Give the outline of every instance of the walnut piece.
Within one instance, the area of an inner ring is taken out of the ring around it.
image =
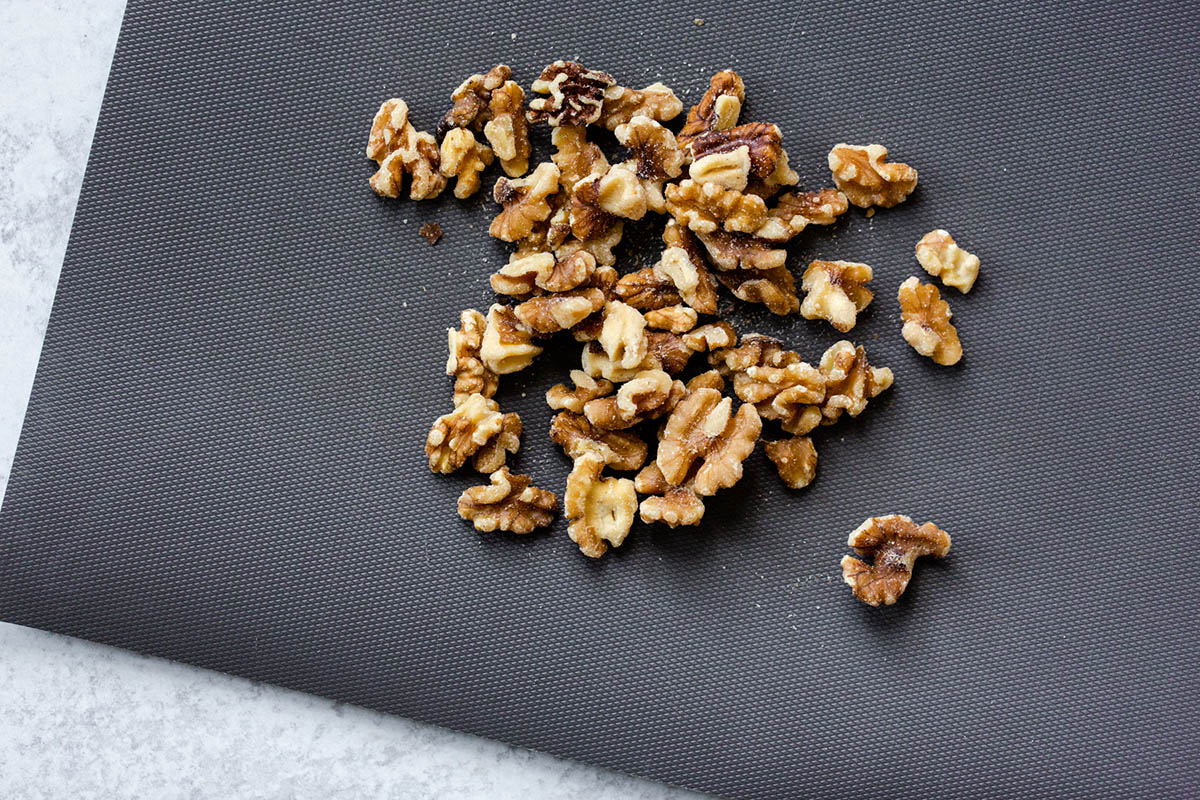
[[[638,115],[616,128],[615,133],[618,142],[630,150],[635,166],[635,172],[639,178],[660,181],[677,177],[682,173],[684,158],[671,131],[649,117]]]
[[[601,267],[611,267],[616,261],[614,250],[621,242],[623,234],[623,221],[617,220],[608,227],[604,232],[584,238],[569,238],[554,250],[557,257],[562,258],[575,252],[584,251],[590,253]]]
[[[463,492],[458,501],[458,514],[465,520],[471,521],[476,529],[485,532],[503,530],[519,534],[528,534],[537,528],[547,526],[551,523],[558,508],[558,498],[551,492],[533,487],[529,476],[511,474],[506,466],[490,474],[490,485],[470,487]]]
[[[859,146],[842,143],[834,146],[828,155],[828,163],[837,186],[854,205],[863,208],[875,206],[890,208],[904,201],[916,187],[918,179],[917,171],[909,165],[900,163],[884,163],[889,151],[881,145],[875,144]]]
[[[610,131],[614,131],[635,117],[642,116],[658,122],[664,122],[673,119],[681,113],[683,108],[682,103],[670,88],[660,82],[656,82],[640,90],[614,85],[605,90],[599,123]]]
[[[606,430],[625,430],[646,420],[659,418],[669,412],[684,394],[685,388],[681,381],[675,381],[662,369],[639,371],[612,396],[590,400],[583,406],[586,419],[596,428]]]
[[[536,335],[549,335],[560,331],[569,330],[603,308],[605,304],[605,294],[598,289],[589,287],[566,292],[560,292],[531,298],[513,308],[513,312],[520,321]]]
[[[680,224],[699,234],[708,234],[719,230],[755,234],[768,220],[767,209],[764,200],[760,197],[725,188],[715,183],[698,183],[688,177],[676,184],[670,184],[665,189],[666,208]]]
[[[475,193],[480,188],[480,174],[493,160],[492,149],[477,142],[472,132],[464,128],[453,128],[445,135],[440,150],[440,172],[445,177],[456,177],[454,196],[463,200]]]
[[[437,136],[440,140],[453,128],[463,128],[479,132],[491,117],[490,102],[493,92],[501,87],[511,76],[511,70],[507,65],[499,64],[484,74],[475,74],[467,78],[451,95],[453,106],[438,124],[436,131]]]
[[[638,509],[638,500],[632,479],[600,478],[606,461],[597,453],[586,453],[576,460],[568,477],[564,501],[566,515],[569,521],[568,534],[586,556],[596,558],[602,556],[610,546],[619,547],[628,534]]]
[[[611,166],[606,173],[595,180],[596,202],[601,210],[615,217],[634,220],[638,220],[645,216],[648,209],[646,193],[639,178],[630,167],[623,164]],[[590,238],[589,234],[580,238]]]
[[[796,293],[794,276],[787,268],[782,266],[771,269],[762,270],[750,269],[725,270],[716,272],[716,278],[732,292],[735,297],[747,302],[764,304],[770,312],[779,315],[787,315],[795,313],[800,307],[800,299]]]
[[[646,312],[667,307],[676,306],[684,301],[672,279],[651,267],[647,267],[632,273],[621,276],[614,288],[616,298],[636,309]]]
[[[859,555],[873,559],[873,565],[848,555],[841,560],[844,581],[850,586],[855,597],[872,606],[894,604],[907,588],[917,558],[928,555],[944,557],[952,545],[950,535],[930,521],[918,527],[909,516],[889,515],[870,518],[849,535],[848,543]]]
[[[604,323],[598,341],[605,353],[616,366],[628,370],[638,368],[645,360],[648,350],[645,332],[646,322],[640,312],[620,301],[611,301],[606,304]]]
[[[532,332],[516,315],[512,308],[494,303],[489,310],[480,349],[480,358],[486,367],[498,375],[509,374],[526,368],[543,349],[532,343]]]
[[[533,231],[535,223],[548,219],[553,211],[546,199],[558,189],[559,170],[553,163],[543,162],[526,178],[517,179],[499,178],[494,186],[493,195],[496,202],[503,206],[503,210],[492,221],[489,231],[493,237],[512,242],[527,236]]]
[[[374,118],[366,151],[367,156],[378,163],[379,169],[370,179],[371,188],[379,195],[394,198],[399,198],[405,176],[410,176],[409,198],[415,200],[429,199],[437,196],[445,188],[446,180],[439,170],[440,156],[436,139],[428,133],[416,131],[408,119],[408,107],[402,99],[394,98],[384,102]]]
[[[670,485],[679,486],[689,482],[699,496],[710,496],[720,489],[735,485],[742,477],[742,463],[752,451],[761,431],[762,423],[753,405],[743,404],[732,414],[732,401],[713,389],[701,388],[691,392],[676,405],[662,431],[656,462],[664,477]]]
[[[685,149],[693,161],[701,160],[707,156],[745,148],[750,162],[749,178],[766,179],[775,175],[783,153],[781,131],[772,123],[754,122],[723,130],[714,130],[699,134],[688,141]]]
[[[557,151],[551,157],[554,164],[559,167],[562,188],[569,192],[573,191],[575,184],[584,178],[593,175],[603,175],[609,167],[608,161],[599,147],[587,141],[585,126],[561,126],[554,129],[551,142]]]
[[[687,146],[694,137],[708,131],[729,129],[736,125],[745,99],[745,88],[742,79],[732,70],[724,70],[712,76],[709,87],[698,104],[690,109],[685,123],[677,137],[681,146]]]
[[[476,471],[486,474],[494,472],[504,466],[509,453],[515,454],[519,449],[523,426],[518,414],[514,412],[502,415],[502,422],[500,430],[472,456],[472,466]]]
[[[817,405],[824,401],[826,377],[820,371],[802,360],[798,353],[786,349],[780,340],[757,334],[749,334],[743,337],[739,346],[714,351],[709,357],[710,362],[724,375],[732,378],[734,393],[744,402],[753,403],[763,419],[779,420],[785,430],[808,432],[822,420]]]
[[[827,225],[831,224],[849,208],[846,196],[835,189],[824,189],[816,192],[788,193],[778,198],[776,205],[768,210],[768,221],[758,230],[758,235],[773,241],[787,241],[812,224]]]
[[[903,324],[902,336],[919,354],[929,357],[937,364],[947,366],[958,363],[962,359],[963,351],[957,330],[950,321],[952,315],[948,303],[940,298],[940,293],[936,285],[920,283],[917,277],[913,276],[904,281],[899,287],[898,296]]]
[[[671,218],[664,227],[663,240],[667,247],[654,268],[656,272],[671,279],[685,302],[701,314],[715,314],[717,309],[717,298],[716,283],[707,267],[703,248],[692,233]]]
[[[661,493],[654,493],[642,500],[639,517],[646,523],[662,522],[673,528],[679,526],[693,526],[699,524],[705,512],[705,507],[703,501],[690,486],[676,487],[668,485]],[[657,465],[651,464],[647,469],[657,469]]]
[[[819,366],[821,373],[825,376],[826,396],[821,407],[822,424],[831,424],[837,421],[844,411],[854,418],[864,411],[869,400],[889,388],[894,379],[891,369],[870,367],[863,346],[855,347],[850,341],[842,340],[829,347],[822,356]],[[800,434],[808,431],[792,430],[791,433]]]
[[[686,383],[686,389],[690,391],[699,388],[710,388],[719,391],[723,391],[725,387],[725,381],[720,372],[714,369],[699,374],[695,376]]]
[[[751,164],[748,146],[743,146],[732,150],[714,153],[693,161],[689,168],[689,177],[698,184],[714,183],[726,189],[742,192],[748,187]]]
[[[453,411],[437,419],[428,435],[425,449],[432,472],[447,474],[455,471],[504,428],[504,419],[495,401],[478,394],[471,394]]]
[[[592,425],[584,415],[564,410],[554,417],[550,430],[550,438],[561,446],[568,457],[577,459],[588,453],[599,454],[608,466],[618,470],[631,470],[640,468],[644,463],[648,453],[648,446],[636,433],[627,431],[607,430]]]
[[[616,217],[601,207],[601,179],[608,175],[608,171],[601,175],[591,174],[576,182],[572,190],[569,202],[569,216],[571,233],[580,241],[595,239],[604,235],[616,222]],[[606,199],[611,200],[612,186]]]
[[[673,305],[646,311],[644,317],[648,327],[657,329],[666,330],[677,334],[681,334],[689,331],[696,327],[698,320],[697,312],[688,306],[680,305]]]
[[[493,290],[500,294],[524,297],[544,292],[563,292],[578,288],[585,284],[595,272],[597,264],[594,257],[585,252],[578,252],[561,259],[548,251],[526,255],[513,255],[507,264],[490,277],[490,282]]]
[[[840,332],[847,332],[855,326],[858,312],[866,308],[873,298],[873,293],[864,286],[873,279],[873,272],[870,266],[864,263],[841,261],[818,261],[812,261],[802,277],[802,289],[807,293],[800,307],[800,314],[807,319],[824,319]]]
[[[425,223],[420,228],[418,232],[432,246],[437,244],[442,237],[443,232],[439,223]]]
[[[811,437],[794,437],[765,443],[764,449],[768,457],[775,465],[780,477],[788,488],[796,489],[803,488],[809,485],[815,477],[817,462],[817,453]]]
[[[746,270],[764,271],[777,269],[785,266],[787,251],[776,246],[771,242],[742,234],[732,234],[721,231],[715,231],[707,234],[697,234],[696,239],[704,246],[712,263],[719,271]]]
[[[524,91],[515,81],[508,81],[493,91],[489,103],[490,120],[484,125],[483,132],[507,176],[516,177],[523,175],[528,170],[531,145],[524,110]]]
[[[547,66],[531,87],[534,92],[545,96],[531,100],[527,117],[530,122],[548,121],[551,126],[571,125],[575,126],[592,124],[600,119],[606,90],[615,84],[615,79],[609,74],[587,68],[577,62],[559,60]]]
[[[474,308],[461,311],[459,329],[447,329],[449,356],[446,367],[446,374],[454,377],[454,403],[456,407],[473,394],[479,394],[486,398],[493,397],[498,387],[498,376],[487,367],[479,357],[486,325],[486,318]]]
[[[947,285],[956,288],[964,294],[970,291],[978,276],[980,264],[979,258],[959,247],[948,231],[937,229],[922,237],[916,246],[916,258],[927,273],[940,278]]]
[[[564,384],[557,384],[546,392],[546,401],[550,408],[557,410],[565,410],[582,415],[585,403],[590,400],[607,396],[616,389],[613,383],[605,379],[596,380],[581,370],[572,370],[569,376],[575,388],[569,388]]]

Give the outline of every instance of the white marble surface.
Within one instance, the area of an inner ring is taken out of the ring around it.
[[[99,645],[0,623],[0,798],[223,798],[534,798],[680,798],[694,795],[613,773],[422,724]],[[7,483],[123,10],[125,0],[0,0],[0,271],[0,495]]]

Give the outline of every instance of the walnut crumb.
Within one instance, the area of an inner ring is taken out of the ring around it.
[[[915,559],[927,555],[944,557],[951,547],[951,536],[930,521],[918,526],[910,518],[901,514],[869,518],[849,535],[848,543],[858,554],[873,559],[872,565],[849,555],[840,560],[844,581],[850,586],[855,597],[872,606],[893,605],[905,590],[912,575]]]
[[[458,513],[464,519],[472,522],[475,528],[480,531],[504,530],[519,534],[528,534],[537,528],[547,526],[551,523],[558,508],[558,498],[551,492],[533,487],[530,476],[511,474],[505,466],[490,474],[490,485],[470,487],[463,492],[458,501]]]
[[[443,231],[439,223],[425,223],[419,228],[419,233],[431,246],[436,245],[443,235]]]
[[[950,321],[952,313],[947,302],[941,299],[939,290],[933,284],[923,284],[913,275],[902,283],[898,292],[898,296],[903,324],[902,333],[905,340],[919,353],[930,358],[939,365],[949,366],[958,363],[964,352],[956,329]]]

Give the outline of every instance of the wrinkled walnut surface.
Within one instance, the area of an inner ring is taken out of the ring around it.
[[[917,171],[907,164],[886,162],[888,151],[881,145],[856,146],[842,143],[834,146],[828,155],[828,163],[837,186],[854,205],[864,208],[875,206],[890,208],[904,201],[916,187],[918,178]]]
[[[732,412],[732,400],[721,396],[715,389],[700,388],[691,392],[677,404],[663,429],[656,462],[668,483],[678,486],[689,480],[698,495],[707,496],[736,484],[742,477],[742,463],[753,449],[761,430],[761,421],[754,407],[743,403],[736,412]]]
[[[658,82],[639,90],[613,85],[605,90],[599,123],[609,130],[614,130],[637,116],[643,116],[658,122],[668,121],[679,115],[683,108],[682,103],[670,88]]]
[[[903,594],[912,575],[914,563],[918,557],[929,555],[944,557],[951,547],[951,536],[930,521],[918,526],[910,518],[901,514],[869,518],[849,536],[848,545],[856,550],[859,555],[873,559],[872,564],[848,555],[841,560],[844,581],[850,586],[855,597],[872,606],[891,605]]]
[[[957,330],[951,322],[952,313],[947,302],[941,299],[939,290],[933,284],[923,284],[914,276],[904,281],[899,288],[898,296],[901,312],[903,338],[919,353],[930,358],[939,365],[948,366],[958,363],[962,359],[963,351]]]
[[[564,411],[554,417],[550,430],[550,438],[563,449],[565,454],[573,460],[578,459],[589,453],[601,456],[606,465],[618,470],[635,470],[643,465],[648,454],[648,445],[636,433],[624,431],[606,430],[593,426],[583,414]]]
[[[916,246],[915,254],[918,261],[927,273],[941,279],[946,285],[954,287],[964,294],[970,291],[978,277],[980,262],[978,257],[959,247],[948,231],[937,229],[922,237]]]
[[[530,122],[548,121],[552,126],[573,125],[587,125],[597,122],[600,118],[606,90],[615,84],[615,79],[609,74],[587,68],[577,62],[560,60],[548,65],[532,86],[533,92],[542,95],[530,101],[527,116]]]
[[[537,528],[547,526],[552,522],[558,507],[557,497],[551,492],[533,487],[529,476],[511,474],[506,467],[493,472],[490,476],[490,484],[468,488],[460,496],[457,506],[459,515],[466,520],[472,521],[475,528],[481,531],[503,530],[519,534],[528,534]]]
[[[804,273],[801,286],[806,295],[800,307],[800,314],[807,319],[824,319],[840,332],[847,332],[855,326],[858,312],[866,308],[873,298],[873,293],[864,285],[872,280],[873,272],[870,266],[862,263],[843,261],[813,261]]]
[[[426,441],[426,451],[431,471],[446,474],[453,472],[461,467],[472,456],[503,430],[505,421],[495,401],[478,394],[471,394],[452,411],[438,418],[434,423]]]
[[[794,489],[803,488],[810,484],[815,477],[817,464],[817,453],[811,437],[794,437],[786,439],[768,442],[763,446],[767,456],[775,465],[779,475],[787,487]]]
[[[602,556],[610,546],[619,547],[628,534],[638,509],[638,501],[633,481],[625,478],[601,478],[605,465],[604,458],[594,453],[587,453],[576,460],[568,477],[564,501],[566,515],[569,521],[568,534],[586,556],[596,558]]]
[[[549,218],[553,210],[546,199],[558,189],[559,170],[553,163],[543,162],[526,178],[517,179],[499,178],[493,189],[494,200],[504,208],[494,219],[489,228],[491,236],[511,242],[524,238],[533,232],[534,225]]]
[[[708,131],[729,129],[736,125],[745,99],[745,88],[742,79],[732,70],[724,70],[712,76],[709,87],[698,104],[690,109],[685,123],[678,136],[681,146],[686,146],[693,138]]]

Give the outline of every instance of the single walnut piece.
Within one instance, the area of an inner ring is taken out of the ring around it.
[[[852,329],[856,324],[858,312],[866,308],[873,298],[873,293],[864,286],[873,279],[873,272],[870,266],[862,263],[842,261],[813,261],[804,273],[801,287],[807,293],[800,307],[800,314],[807,319],[823,319],[843,333]]]
[[[768,271],[784,267],[787,256],[787,251],[766,240],[760,239],[742,234],[732,234],[721,231],[716,231],[706,234],[697,234],[696,239],[704,246],[713,265],[720,271],[747,270]]]
[[[543,349],[532,343],[532,332],[516,315],[512,308],[494,303],[489,310],[485,329],[480,348],[480,357],[485,366],[498,375],[508,374],[526,368]]]
[[[504,530],[519,534],[528,534],[537,528],[547,526],[551,523],[558,508],[558,499],[553,493],[533,487],[529,476],[511,474],[506,466],[490,474],[490,485],[472,487],[465,490],[458,500],[458,514],[465,520],[471,521],[476,529],[482,531]]]
[[[686,333],[696,327],[698,320],[697,312],[692,308],[682,305],[673,305],[644,312],[644,317],[648,327],[658,329],[665,330],[678,334]]]
[[[656,462],[667,482],[675,486],[690,483],[699,496],[710,496],[720,489],[735,485],[742,477],[742,463],[752,451],[761,431],[762,423],[753,405],[743,404],[732,414],[732,401],[713,389],[701,388],[691,392],[676,405],[662,431]]]
[[[493,397],[498,386],[498,376],[484,365],[479,355],[486,325],[486,318],[477,310],[468,309],[461,312],[459,329],[447,329],[449,356],[446,368],[446,374],[454,377],[454,403],[456,407],[473,394],[479,394],[486,398]]]
[[[610,131],[614,131],[635,117],[640,116],[659,122],[669,121],[679,115],[683,108],[682,103],[670,88],[658,82],[639,90],[613,85],[605,90],[599,123]]]
[[[607,356],[618,366],[624,369],[636,369],[642,364],[646,357],[648,350],[645,332],[646,323],[644,317],[635,309],[619,301],[611,301],[605,305],[605,319],[598,341]]]
[[[855,418],[865,409],[869,400],[892,386],[894,377],[890,369],[870,367],[863,346],[855,347],[850,341],[842,340],[829,347],[822,356],[819,367],[826,380],[826,396],[821,408],[822,424],[831,424],[837,421],[844,412]],[[792,430],[791,433],[801,433],[806,431]]]
[[[932,359],[936,364],[948,366],[958,363],[962,359],[963,351],[957,331],[950,321],[952,313],[947,302],[941,299],[938,288],[931,284],[923,284],[914,276],[904,281],[899,288],[898,296],[903,324],[902,336],[917,352]]]
[[[475,74],[466,79],[451,95],[453,105],[436,127],[437,138],[441,139],[453,128],[466,128],[478,133],[492,116],[489,105],[492,94],[511,78],[511,69],[506,65],[501,64],[494,67],[485,74]]]
[[[800,299],[796,293],[794,277],[788,268],[780,267],[765,270],[749,269],[717,271],[716,278],[732,292],[735,297],[747,302],[764,304],[770,312],[779,315],[794,314],[800,307]]]
[[[760,179],[756,178],[751,180],[746,189],[748,193],[755,194],[766,199],[773,197],[780,189],[786,186],[793,186],[799,183],[799,175],[795,170],[791,169],[786,151],[780,148],[775,169],[772,173]]]
[[[869,518],[849,536],[848,543],[858,554],[873,559],[873,565],[851,556],[844,556],[841,562],[844,581],[850,586],[855,597],[872,606],[893,605],[905,590],[912,575],[915,560],[919,557],[929,555],[944,557],[951,547],[951,536],[930,521],[918,527],[911,518],[901,514]]]
[[[685,124],[677,137],[681,146],[687,146],[693,138],[708,131],[729,129],[736,125],[745,99],[745,88],[742,79],[732,70],[724,70],[714,75],[710,81],[710,86],[698,104],[690,109]]]
[[[764,449],[768,457],[775,465],[780,477],[788,488],[796,489],[803,488],[810,484],[816,475],[817,453],[811,437],[793,437],[788,439],[767,442]]]
[[[693,161],[689,169],[689,177],[695,182],[701,184],[712,183],[727,189],[741,192],[748,187],[751,164],[748,146],[743,146],[732,150],[714,153]]]
[[[686,389],[690,391],[700,388],[710,388],[719,391],[723,391],[725,387],[725,381],[720,372],[714,369],[699,374],[695,376],[686,383]]]
[[[647,312],[657,309],[676,306],[682,302],[682,298],[675,285],[669,276],[660,273],[652,267],[649,267],[621,276],[614,288],[615,295],[619,300],[636,309]]]
[[[616,217],[601,206],[601,179],[608,175],[607,171],[604,175],[590,175],[576,182],[572,190],[569,205],[570,232],[580,241],[586,241],[603,236],[616,222]]]
[[[825,189],[816,192],[794,193],[783,194],[777,201],[776,205],[768,210],[768,220],[758,231],[759,236],[775,241],[786,241],[802,231],[810,224],[830,225],[849,208],[846,196],[835,189]]]
[[[655,272],[671,279],[683,300],[700,314],[715,314],[717,309],[717,298],[716,283],[707,267],[703,249],[691,232],[672,219],[667,222],[663,235],[664,242],[667,246],[654,268]]]
[[[721,230],[754,234],[768,221],[767,208],[762,198],[755,195],[745,194],[712,183],[700,184],[689,178],[665,188],[666,208],[680,224],[699,234],[709,234]]]
[[[556,258],[553,253],[542,252],[523,256],[512,256],[507,264],[491,277],[490,282],[494,291],[501,294],[523,297],[543,292],[565,292],[583,286],[594,274],[597,266],[595,258],[586,252],[578,252],[561,259]]]
[[[684,394],[685,388],[681,381],[673,381],[665,371],[658,369],[641,371],[620,387],[614,396],[590,400],[585,404],[584,413],[590,423],[597,428],[607,430],[625,430],[646,420],[659,418],[669,412]]]
[[[828,155],[828,163],[837,186],[854,205],[863,208],[874,206],[890,208],[905,200],[916,187],[918,179],[917,171],[909,165],[900,163],[884,163],[888,152],[882,145],[874,144],[863,146],[850,145],[842,143],[834,146]]]
[[[746,148],[750,162],[749,177],[761,180],[774,177],[783,154],[781,132],[775,124],[761,122],[754,122],[723,130],[716,130],[702,133],[690,139],[686,147],[692,161],[700,160],[710,155]]]
[[[548,96],[535,98],[530,102],[527,116],[530,122],[548,121],[551,126],[576,126],[592,124],[600,119],[606,90],[615,84],[615,79],[607,73],[588,69],[577,62],[559,60],[546,67],[538,79],[532,83],[532,92]]]
[[[646,523],[662,522],[671,527],[699,525],[706,509],[702,500],[690,486],[678,487],[668,486],[661,494],[648,496],[640,503],[640,518]]]
[[[511,177],[523,175],[528,169],[531,150],[528,127],[524,111],[524,91],[515,81],[508,81],[492,92],[489,103],[490,120],[484,125],[483,132],[506,174]]]
[[[379,163],[379,169],[370,179],[371,188],[379,195],[394,198],[399,197],[405,175],[411,176],[409,199],[420,200],[436,197],[446,185],[446,179],[439,171],[440,157],[436,139],[428,133],[416,131],[408,119],[408,107],[402,99],[394,98],[384,102],[374,118],[366,151],[367,157]]]
[[[562,258],[576,252],[583,251],[587,252],[593,256],[601,267],[611,267],[616,261],[614,250],[621,242],[623,234],[623,222],[617,219],[604,231],[595,235],[581,239],[576,237],[570,238],[554,249],[556,256]]]
[[[510,242],[524,238],[532,233],[535,224],[550,217],[552,210],[547,198],[558,190],[559,170],[552,162],[543,162],[528,177],[520,179],[499,178],[494,187],[493,196],[496,202],[503,206],[503,210],[492,221],[489,231],[493,237]]]
[[[552,156],[552,160],[559,168],[561,173],[560,180],[563,188],[568,192],[573,191],[575,184],[586,177],[594,175],[602,175],[608,170],[609,164],[601,149],[596,145],[587,141],[585,126],[561,126],[554,129],[551,139],[556,151]]]
[[[513,308],[514,314],[525,326],[538,335],[547,335],[562,331],[569,330],[603,308],[605,304],[605,294],[596,288],[582,288],[571,291],[555,293],[531,298]]]
[[[582,415],[585,402],[612,394],[615,388],[613,383],[605,379],[596,380],[581,370],[572,370],[569,376],[575,388],[569,388],[564,384],[557,384],[546,392],[546,401],[550,408],[557,410],[565,410]]]
[[[615,217],[634,220],[638,220],[645,216],[648,209],[646,194],[637,175],[625,163],[612,166],[603,176],[595,180],[596,202],[601,210]]]
[[[618,142],[630,150],[638,177],[655,181],[677,178],[683,171],[684,158],[671,131],[647,116],[636,116],[614,129]]]
[[[764,419],[777,420],[790,432],[807,432],[821,422],[820,410],[813,407],[825,399],[825,376],[817,369],[803,361],[798,353],[785,349],[783,343],[776,339],[756,334],[747,334],[738,347],[715,351],[709,357],[712,364],[726,376],[732,377],[734,392],[743,402],[752,403]]]
[[[425,223],[419,229],[419,233],[431,246],[436,245],[444,234],[439,223]]]
[[[504,466],[509,453],[515,454],[519,449],[523,426],[518,413],[512,412],[503,415],[501,429],[472,456],[472,465],[476,471],[486,474],[494,472]]]
[[[638,501],[632,480],[600,477],[605,465],[605,459],[596,453],[587,453],[574,461],[574,466],[568,477],[564,501],[566,515],[569,521],[568,534],[587,557],[597,558],[603,555],[610,545],[618,548],[627,536],[638,508]]]
[[[979,258],[959,247],[948,231],[938,229],[926,234],[916,245],[916,258],[927,273],[940,278],[946,285],[954,287],[964,294],[970,291],[978,276],[980,264]]]
[[[456,177],[454,196],[463,200],[475,193],[480,188],[480,174],[493,160],[493,154],[490,148],[477,142],[472,132],[464,128],[453,128],[445,135],[440,150],[440,172],[445,177]]]
[[[631,470],[641,468],[648,454],[648,446],[636,433],[625,431],[605,430],[594,426],[581,414],[564,411],[555,416],[550,429],[550,439],[562,447],[567,456],[575,460],[590,452],[602,457],[606,465],[618,470]]]
[[[504,420],[495,401],[474,393],[457,406],[455,410],[437,419],[428,435],[425,449],[432,472],[447,474],[455,471],[504,428]]]

